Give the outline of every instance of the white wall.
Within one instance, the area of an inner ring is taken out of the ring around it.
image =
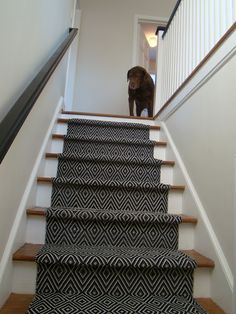
[[[235,54],[227,63],[204,84],[199,90],[183,103],[181,107],[170,115],[164,123],[176,146],[201,202],[215,234],[217,238],[215,244],[219,243],[223,256],[219,257],[220,249],[215,256],[212,252],[212,245],[209,241],[209,235],[204,231],[204,227],[199,227],[196,237],[196,246],[202,253],[214,258],[217,263],[212,280],[212,297],[226,308],[230,309],[232,302],[230,291],[222,288],[225,284],[226,278],[230,278],[230,273],[233,273],[234,267],[234,255],[235,245],[233,237],[235,225],[234,216],[234,157],[236,153],[236,125],[235,123],[236,111],[235,101],[236,97],[235,80],[236,62]],[[229,266],[228,273],[222,276],[223,272],[227,270],[227,266]],[[229,309],[226,313],[233,313]],[[224,265],[224,256],[226,260]]]
[[[80,0],[80,7],[82,12],[81,21],[81,30],[80,35],[75,94],[74,110],[80,111],[119,114],[128,114],[127,85],[126,77],[128,69],[132,67],[133,46],[134,32],[134,23],[135,15],[142,15],[162,17],[166,19],[169,17],[176,2],[175,0],[109,0],[101,0],[97,1],[91,0]]]
[[[12,0],[0,0],[0,36],[1,40],[0,61],[0,121],[4,117],[23,90],[28,84],[53,52],[55,48],[63,39],[67,33],[70,26],[71,26],[72,12],[74,0],[22,0],[18,1]]]
[[[1,39],[0,78],[0,117],[3,118],[20,94],[65,37],[71,24],[71,19],[73,15],[74,0],[24,0],[18,1],[6,0],[0,2],[0,35]],[[1,202],[0,211],[0,254],[1,258],[0,269],[0,306],[11,289],[11,254],[12,247],[8,243],[20,243],[22,239],[11,239],[14,233],[12,227],[19,212],[19,206],[25,193],[25,189],[51,121],[60,100],[64,94],[67,63],[67,55],[66,55],[41,94],[30,114],[27,118],[11,147],[0,166],[0,198]]]

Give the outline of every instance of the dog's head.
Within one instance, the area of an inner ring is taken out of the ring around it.
[[[142,67],[140,66],[136,66],[132,68],[127,72],[127,81],[129,81],[129,88],[133,90],[140,88],[140,87],[145,79],[145,78],[148,74],[146,70]]]

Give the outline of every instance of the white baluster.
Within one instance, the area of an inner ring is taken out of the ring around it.
[[[235,21],[236,23],[236,0],[232,0],[232,23],[231,23],[232,25]]]
[[[163,67],[164,63],[163,52],[163,48],[164,48],[162,36],[163,35],[163,31],[159,31],[157,41],[158,41],[157,48],[157,67],[156,76],[157,80],[156,89],[155,110],[154,114],[156,114],[161,108],[163,104],[161,100],[162,99],[163,87]]]
[[[220,38],[221,34],[221,26],[220,9],[220,0],[215,0],[214,11],[214,34],[215,32],[214,39],[214,46],[217,43]]]
[[[170,46],[169,53],[170,51],[169,58],[169,67],[168,84],[168,94],[167,98],[168,100],[172,92],[173,76],[173,22],[170,27],[169,40],[169,48]]]
[[[220,0],[220,16],[221,32],[221,36],[226,32],[227,28],[227,3],[231,1],[232,0]]]
[[[165,36],[163,44],[164,45],[163,52],[164,65],[163,66],[163,92],[161,96],[162,96],[162,103],[164,104],[165,102],[167,90],[167,81],[166,72],[168,68],[167,65],[167,41]]]
[[[170,48],[171,50],[169,43],[169,35],[171,34],[167,34],[165,38],[166,38],[166,45],[167,49],[165,50],[166,58],[166,64],[167,68],[166,68],[168,72],[165,73],[166,81],[166,86],[165,101],[167,100],[169,93],[169,79],[170,63],[169,61],[170,57]]]
[[[187,76],[188,65],[187,60],[188,55],[187,51],[188,41],[188,36],[187,32],[188,26],[188,21],[187,17],[188,13],[188,1],[184,1],[184,16],[183,21],[184,19],[184,39],[183,52],[184,50],[183,57],[183,82],[186,78]]]
[[[205,0],[204,3],[204,11],[205,13],[204,18],[205,24],[204,41],[204,48],[205,46],[204,52],[204,56],[209,52],[210,46],[210,0]]]
[[[204,58],[206,49],[206,39],[205,41],[206,33],[206,28],[205,11],[205,0],[200,0],[201,4],[200,3],[199,21],[200,25],[199,40],[201,43],[201,48],[200,57],[198,61],[196,62],[198,63]]]
[[[199,0],[198,2],[194,0],[192,8],[192,36],[193,40],[192,45],[192,66],[191,73],[195,66],[196,66],[199,52],[199,45],[200,43],[198,39],[200,32],[200,27],[198,19],[199,14],[198,9]]]
[[[179,84],[180,78],[180,73],[181,69],[180,64],[180,39],[182,35],[181,22],[181,6],[179,6],[176,17],[176,24],[177,26],[175,30],[176,49],[175,60],[175,90],[180,86],[180,82]]]
[[[188,75],[192,72],[193,62],[193,40],[194,42],[193,33],[193,25],[194,21],[193,14],[193,1],[195,0],[189,0],[189,49],[188,64],[189,62],[188,69]]]
[[[176,49],[176,45],[175,40],[176,40],[175,36],[176,26],[177,28],[176,21],[176,15],[173,21],[172,28],[172,36],[171,40],[172,46],[171,63],[171,93],[172,95],[175,89],[175,67]]]
[[[190,36],[190,18],[189,11],[190,5],[189,1],[190,0],[186,1],[186,13],[185,17],[186,23],[186,48],[185,46],[186,52],[186,56],[185,63],[186,61],[185,74],[184,78],[185,80],[189,73],[189,56]]]
[[[226,28],[227,30],[231,27],[234,22],[236,22],[236,0],[227,0],[226,5]]]
[[[173,28],[173,45],[174,49],[172,53],[172,60],[173,58],[172,65],[173,69],[172,80],[173,84],[172,85],[172,89],[171,93],[172,95],[175,91],[177,87],[176,77],[177,73],[177,67],[178,57],[177,53],[178,49],[178,34],[179,30],[178,19],[178,10],[175,15],[174,19]]]
[[[185,65],[184,58],[184,46],[185,30],[184,26],[185,24],[184,17],[185,19],[184,12],[184,1],[182,1],[180,5],[180,25],[179,44],[179,76],[178,85],[180,85],[183,83],[184,79],[184,63]]]
[[[169,67],[168,84],[168,92],[167,99],[169,98],[172,92],[173,74],[173,63],[172,65],[173,57],[173,23],[172,24],[170,25],[169,32],[170,30],[169,35]],[[172,23],[173,21],[172,19]]]
[[[209,50],[214,46],[215,38],[215,32],[214,28],[215,24],[214,22],[215,12],[215,0],[208,0],[209,2]]]

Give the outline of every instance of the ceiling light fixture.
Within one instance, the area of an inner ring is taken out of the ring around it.
[[[149,38],[148,36],[148,40],[147,38],[150,47],[154,47],[157,46],[157,37],[155,36],[150,36]]]

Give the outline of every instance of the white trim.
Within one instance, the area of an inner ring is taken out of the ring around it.
[[[67,66],[66,73],[66,78],[64,94],[64,109],[68,111],[72,110],[74,98],[74,89],[76,77],[77,59],[78,53],[79,33],[79,29],[78,32],[71,45],[68,52]],[[72,19],[72,27],[80,29],[81,14],[81,10],[77,9],[76,8],[76,2],[75,0],[74,7],[74,11]]]
[[[158,48],[156,52],[157,54],[156,62],[157,64],[157,69],[156,74],[157,82],[155,90],[154,107],[154,115],[158,114],[157,113],[161,108],[161,101],[163,86],[163,79],[162,74],[163,68],[163,64],[162,60],[164,60],[163,57],[163,41],[162,36],[164,32],[165,31],[159,31],[158,42]]]
[[[77,0],[74,0],[74,6],[72,16],[71,23],[71,27],[74,27],[75,23],[76,8],[77,6]]]
[[[160,113],[159,118],[164,121],[165,121],[178,109],[183,105],[186,100],[190,97],[216,73],[236,52],[236,30],[230,36],[224,43],[211,57],[186,85],[176,96],[166,108]]]
[[[233,219],[234,223],[234,243],[236,243],[236,155],[234,155],[234,215]],[[234,298],[233,305],[234,309],[233,313],[236,313],[236,285],[234,280]],[[236,251],[234,248],[234,278],[236,278]]]
[[[69,89],[70,82],[70,73],[71,57],[72,51],[71,53],[72,47],[72,46],[71,45],[68,51],[67,63],[66,74],[65,86],[64,93],[64,104],[65,110],[70,110],[71,108],[70,99],[71,97]],[[71,18],[71,26],[72,28],[75,27],[76,10],[77,4],[77,0],[74,0],[73,13],[72,11]],[[70,44],[72,45],[74,43]],[[69,102],[69,106],[68,104]]]
[[[167,23],[168,21],[168,19],[163,17],[150,16],[144,15],[136,15],[135,14],[134,19],[133,30],[134,28],[133,37],[133,47],[132,62],[132,66],[138,65],[137,64],[137,54],[138,36],[138,26],[139,22],[154,23],[162,25]]]
[[[1,261],[0,266],[0,288],[2,285],[3,277],[6,270],[7,266],[11,264],[10,262],[12,258],[12,250],[14,249],[14,245],[17,240],[18,229],[20,225],[23,215],[25,215],[26,205],[33,185],[42,159],[44,155],[48,141],[50,137],[57,118],[60,110],[63,104],[63,97],[60,97],[51,122],[44,140],[37,158],[28,181],[20,203],[10,233]]]
[[[230,288],[233,294],[234,279],[233,275],[223,251],[216,235],[210,221],[208,217],[205,209],[200,199],[186,168],[182,159],[165,123],[162,121],[162,126],[167,137],[168,141],[171,147],[176,158],[183,175],[186,181],[186,183],[192,195],[195,202],[196,202],[197,208],[205,226],[211,240],[217,256],[221,265],[228,283]]]
[[[62,109],[67,110],[71,110],[71,104],[69,104],[70,93],[69,90],[69,76],[70,72],[71,56],[71,48],[70,46],[68,53],[67,65],[66,72],[65,91],[64,89],[64,108]]]

